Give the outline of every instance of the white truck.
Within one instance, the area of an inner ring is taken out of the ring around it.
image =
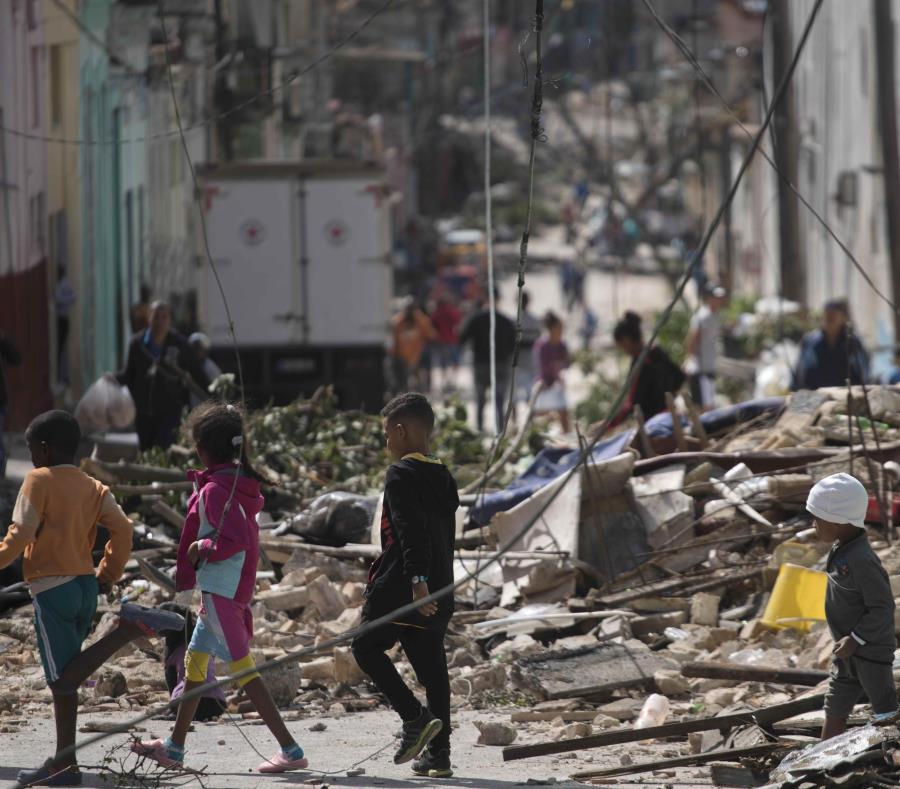
[[[235,370],[235,360],[224,303],[215,276],[217,272],[228,302],[241,357],[247,398],[258,405],[269,400],[279,403],[310,394],[321,384],[333,384],[342,408],[380,409],[385,391],[384,368],[385,341],[389,327],[392,277],[388,190],[382,170],[362,163],[311,160],[299,162],[232,163],[211,166],[200,172],[210,250],[216,272],[201,253],[198,281],[198,305],[200,324],[213,342],[213,357],[226,372]]]

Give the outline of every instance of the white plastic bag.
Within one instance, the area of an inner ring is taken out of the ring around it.
[[[668,715],[670,706],[668,698],[662,695],[653,693],[648,697],[643,706],[638,719],[634,726],[635,729],[639,729],[650,728],[663,725]]]
[[[75,410],[75,417],[84,432],[104,432],[111,428],[124,429],[133,423],[135,416],[135,405],[128,389],[105,377],[101,377],[88,388]]]
[[[107,413],[110,423],[114,429],[124,430],[134,424],[136,413],[136,409],[134,401],[127,386],[114,387],[115,391],[108,402]]]

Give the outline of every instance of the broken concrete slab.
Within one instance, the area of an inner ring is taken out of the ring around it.
[[[641,642],[633,640],[620,644],[598,644],[565,651],[551,651],[518,661],[523,678],[548,699],[583,697],[607,693],[620,688],[635,686],[652,687],[655,672],[662,669],[677,668],[677,664],[658,653],[653,652]]]

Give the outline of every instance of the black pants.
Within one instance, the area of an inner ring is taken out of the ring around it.
[[[136,430],[141,451],[145,451],[154,447],[160,447],[167,450],[175,441],[181,417],[180,413],[158,415],[138,413],[136,419]]]
[[[443,728],[431,744],[432,750],[450,749],[450,686],[444,642],[446,622],[432,630],[390,623],[353,640],[352,648],[354,656],[361,669],[367,674],[405,722],[420,716],[422,705],[403,680],[392,662],[385,653],[399,641],[420,683],[425,688],[429,711],[443,722]]]
[[[490,365],[476,365],[474,376],[474,380],[476,396],[476,418],[478,431],[482,432],[484,428],[484,410],[487,403],[490,386]],[[497,390],[495,397],[496,418],[501,422],[505,417],[506,400],[509,394],[510,378],[510,366],[511,360],[503,360],[497,359]],[[493,429],[495,423],[493,421],[490,426]]]

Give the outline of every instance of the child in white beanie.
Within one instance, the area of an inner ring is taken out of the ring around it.
[[[828,576],[825,607],[827,622],[835,643],[830,683],[825,700],[825,720],[821,739],[827,739],[843,732],[852,709],[864,693],[872,705],[876,724],[894,723],[900,716],[892,668],[896,643],[894,620],[894,601],[888,576],[866,537],[864,522],[869,500],[867,491],[857,479],[845,473],[838,473],[822,480],[813,487],[807,500],[807,509],[814,517],[814,525],[821,541],[834,543],[828,557],[826,569]]]

